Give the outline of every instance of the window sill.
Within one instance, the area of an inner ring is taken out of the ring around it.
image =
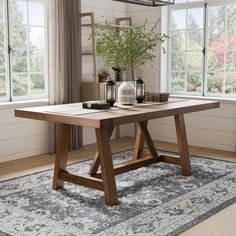
[[[50,105],[49,104],[49,100],[47,99],[39,99],[35,100],[27,100],[21,101],[5,102],[0,102],[0,110],[9,109],[13,108],[11,109],[26,107],[44,106]]]
[[[214,101],[218,101],[224,104],[232,104],[236,105],[236,99],[232,98],[228,98],[216,97],[208,97],[198,96],[182,95],[173,95],[173,94],[169,96],[172,98],[181,98],[190,99],[205,100],[212,101],[210,100]]]

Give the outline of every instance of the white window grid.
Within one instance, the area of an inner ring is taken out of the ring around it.
[[[47,44],[48,46],[47,37],[47,14],[46,9],[47,5],[45,0],[21,0],[26,3],[27,20],[26,24],[21,25],[27,28],[27,45],[26,49],[27,53],[27,71],[23,72],[17,72],[18,76],[19,75],[27,74],[28,88],[28,95],[24,96],[13,96],[13,88],[12,83],[13,77],[13,73],[11,65],[11,60],[10,58],[12,53],[8,54],[8,45],[11,45],[10,39],[9,6],[10,0],[3,0],[4,10],[5,38],[4,36],[5,44],[4,42],[5,48],[5,63],[6,93],[6,97],[0,97],[0,102],[25,100],[40,99],[48,97],[48,69]],[[30,32],[29,30],[31,27],[44,29],[44,48],[40,49],[36,49],[36,51],[44,51],[44,71],[31,71],[30,55],[29,36]],[[29,24],[29,2],[31,3],[36,2],[44,4],[44,26],[38,25]],[[45,83],[45,93],[40,95],[30,95],[30,75],[36,75],[38,74],[44,75]],[[19,51],[26,51],[16,47],[12,50]]]
[[[197,1],[191,2],[191,0],[186,0],[186,3],[179,3],[169,8],[169,16],[168,23],[169,21],[168,34],[170,35],[172,34],[171,15],[171,10],[182,10],[180,9],[186,10],[196,8],[204,8],[204,15],[203,13],[204,20],[204,35],[205,35],[204,39],[203,51],[208,52],[208,37],[207,39],[208,33],[208,25],[209,7],[220,6],[236,5],[236,0],[227,0],[223,1],[217,0],[209,0]],[[211,97],[235,97],[236,95],[232,94],[216,93],[207,93],[207,84],[208,62],[207,53],[203,54],[203,66],[202,70],[203,76],[202,93],[196,92],[187,92],[186,90],[187,78],[185,81],[185,91],[175,92],[171,91],[171,73],[174,72],[171,68],[171,52],[173,51],[171,47],[171,40],[169,40],[168,45],[168,86],[169,90],[174,94],[189,95],[199,95]],[[226,72],[226,65],[225,60],[227,52],[227,26],[226,29],[225,35],[224,58],[224,72]],[[224,84],[223,91],[225,91],[225,81],[226,73],[224,73]],[[184,30],[188,31],[187,30],[187,18],[186,20],[186,26]],[[187,68],[186,61],[187,61],[185,56],[185,68]],[[184,43],[187,44],[187,37]],[[187,69],[183,72],[187,73]],[[183,50],[184,52],[189,51],[187,50]],[[225,20],[226,24],[228,22]],[[187,45],[184,46],[187,48]],[[231,72],[235,73],[236,76],[236,72]],[[187,13],[186,16],[187,17]]]

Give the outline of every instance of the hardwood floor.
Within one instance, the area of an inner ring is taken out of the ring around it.
[[[229,207],[216,214],[211,217],[179,235],[184,236],[197,236],[201,235],[206,236],[210,235],[219,236],[231,236],[236,235],[235,218],[236,220],[236,204],[234,204]],[[0,181],[36,172],[52,168],[53,167],[55,155],[41,155],[13,161],[2,163],[0,163]],[[193,154],[201,156],[206,156],[224,160],[227,160],[236,162],[236,153],[210,149],[195,147],[190,146],[190,154]],[[96,144],[84,146],[84,147],[77,151],[73,151],[69,153],[69,163],[72,163],[93,158],[95,154],[96,150]],[[117,152],[128,149],[132,148],[134,144],[134,140],[131,138],[122,138],[117,140],[112,140],[112,151]],[[163,150],[178,151],[177,145],[169,143],[159,142],[155,142],[155,146]]]

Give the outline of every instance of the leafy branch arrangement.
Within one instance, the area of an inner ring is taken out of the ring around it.
[[[119,68],[122,70],[128,70],[137,69],[141,65],[148,61],[152,61],[155,57],[155,50],[157,46],[163,44],[168,37],[167,35],[163,34],[157,33],[157,23],[152,27],[148,30],[147,27],[147,19],[142,25],[134,26],[122,26],[118,28],[114,27],[108,22],[103,26],[96,33],[97,40],[96,41],[96,53],[102,56],[105,62],[105,66],[110,67],[114,67]],[[165,52],[164,48],[161,49]]]

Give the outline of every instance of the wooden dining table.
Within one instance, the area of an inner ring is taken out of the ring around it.
[[[59,124],[59,130],[56,153],[53,181],[53,189],[57,190],[64,187],[64,182],[68,182],[103,191],[105,196],[105,204],[110,206],[118,204],[118,198],[115,177],[117,175],[159,162],[165,162],[175,164],[181,166],[182,175],[187,176],[191,176],[191,169],[184,117],[185,114],[219,107],[220,103],[216,101],[192,100],[177,99],[164,103],[153,103],[135,104],[132,106],[124,107],[120,106],[105,110],[87,109],[82,108],[82,104],[78,103],[48,106],[25,108],[15,110],[15,116],[25,118],[54,122]],[[95,128],[97,147],[98,150],[91,165],[89,172],[83,175],[75,175],[67,171],[67,163],[71,129],[73,125],[78,126]],[[173,116],[175,123],[179,151],[179,155],[161,154],[158,153],[148,130],[148,121],[159,118]],[[113,165],[112,154],[110,139],[115,126],[124,125],[122,124],[137,123],[137,128],[133,156],[132,160],[126,161],[117,165]],[[148,153],[144,152],[144,146],[145,142],[147,147]]]

